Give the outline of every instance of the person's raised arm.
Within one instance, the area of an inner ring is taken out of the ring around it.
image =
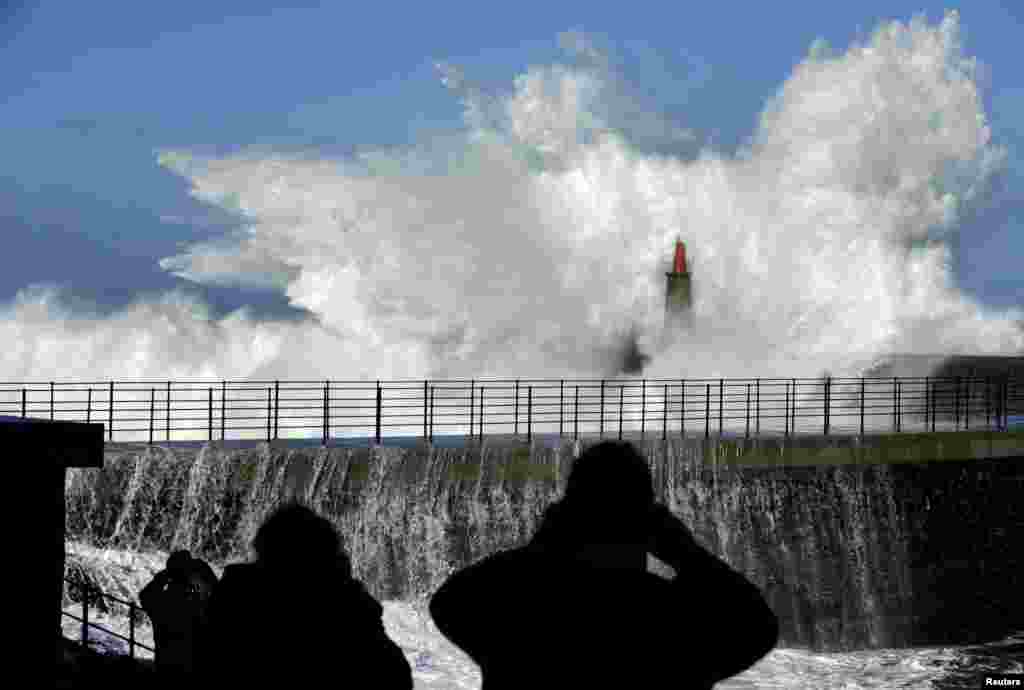
[[[166,569],[158,572],[150,582],[140,591],[139,600],[142,607],[150,616],[159,606],[160,596],[167,583],[170,575]]]
[[[247,604],[244,600],[247,569],[252,566],[234,564],[226,566],[221,579],[216,582],[207,601],[204,631],[204,647],[201,653],[201,665],[207,675],[226,683],[236,661],[246,656],[247,651],[244,646],[244,641],[238,639],[239,632],[244,629],[245,622],[237,619],[244,612]]]
[[[204,561],[198,560],[196,567],[196,573],[200,581],[208,592],[212,592],[219,581],[211,566]]]
[[[678,605],[696,626],[694,633],[704,649],[704,662],[715,682],[746,670],[774,648],[779,638],[778,621],[759,589],[741,574],[698,544],[687,527],[660,503],[652,512],[650,552],[677,572],[673,582],[678,588],[679,598]]]

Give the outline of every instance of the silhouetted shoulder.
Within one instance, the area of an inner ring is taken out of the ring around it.
[[[351,579],[339,583],[339,605],[348,613],[379,620],[383,617],[383,607],[369,592],[363,583],[357,580]]]
[[[383,608],[358,580],[350,580],[344,586],[339,601],[338,619],[346,625],[341,633],[340,648],[346,653],[352,655],[353,663],[349,668],[349,682],[361,681],[359,687],[412,690],[414,684],[411,667],[402,650],[387,634],[382,617]]]
[[[229,564],[224,569],[221,581],[226,582],[236,582],[252,576],[255,571],[255,565],[248,563]]]
[[[554,669],[561,682],[587,687],[613,687],[620,682],[639,687],[651,682],[662,688],[675,673],[681,687],[711,687],[712,683],[744,668],[765,653],[764,644],[775,642],[776,629],[770,611],[766,622],[744,610],[735,618],[727,598],[745,594],[734,578],[718,584],[695,572],[670,581],[647,571],[598,569],[551,551],[526,547],[493,555],[453,575],[431,599],[430,612],[441,633],[473,658],[485,673],[485,690],[525,683],[542,668]],[[751,631],[764,638],[756,650],[746,652],[744,639]],[[704,668],[704,677],[697,677],[696,668]],[[756,632],[766,625],[772,628],[764,633]]]
[[[482,668],[485,689],[526,687],[542,677],[554,687],[666,687],[658,683],[671,647],[679,648],[680,638],[661,636],[662,631],[652,625],[660,612],[652,605],[659,594],[644,587],[644,583],[657,587],[659,582],[646,580],[647,572],[612,572],[592,570],[528,547],[493,555],[453,575],[431,599],[430,612],[438,629]]]
[[[206,562],[197,558],[193,565],[195,575],[199,577],[205,584],[212,585],[218,581],[215,573],[210,565]]]
[[[494,554],[451,575],[434,594],[429,603],[429,612],[438,629],[450,640],[468,654],[483,668],[498,666],[502,663],[504,648],[516,634],[510,627],[518,627],[519,619],[508,621],[505,612],[517,609],[515,601],[522,590],[517,588],[524,583],[517,576],[526,573],[520,549]],[[503,625],[496,625],[496,621],[502,621]]]
[[[240,623],[247,624],[247,619],[254,610],[253,603],[258,587],[254,581],[253,566],[249,564],[232,564],[225,568],[221,579],[214,585],[208,606],[207,617],[208,630],[213,639],[219,640],[219,644],[224,645],[224,654],[233,655],[240,652],[232,646],[243,644],[237,631]],[[218,651],[217,656],[222,656]]]

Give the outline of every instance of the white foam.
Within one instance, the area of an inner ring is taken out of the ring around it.
[[[950,247],[962,209],[975,202],[1002,161],[1003,151],[992,141],[971,60],[961,50],[958,15],[952,11],[940,22],[885,23],[868,40],[832,57],[819,50],[798,65],[766,106],[748,146],[736,157],[708,149],[691,159],[652,153],[651,138],[663,137],[665,151],[677,151],[681,134],[653,116],[645,133],[619,122],[621,82],[599,59],[529,69],[502,95],[473,84],[447,66],[443,78],[466,106],[466,130],[461,135],[342,161],[290,157],[260,150],[216,159],[184,151],[164,151],[159,162],[188,180],[196,197],[244,213],[251,221],[244,232],[215,241],[194,243],[160,263],[166,270],[198,283],[261,286],[281,292],[312,315],[304,323],[256,321],[245,309],[216,320],[205,305],[181,293],[142,296],[137,304],[107,318],[75,311],[52,285],[27,288],[0,315],[0,375],[5,380],[426,378],[500,376],[605,376],[614,370],[617,337],[629,325],[637,326],[641,345],[655,356],[644,375],[677,377],[838,375],[886,352],[1014,354],[1024,351],[1021,311],[993,313],[969,299],[955,286]],[[696,330],[674,342],[662,338],[664,277],[677,233],[686,240],[693,277]],[[632,141],[648,134],[642,152]]]

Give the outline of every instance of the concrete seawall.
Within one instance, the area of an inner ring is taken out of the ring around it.
[[[1019,506],[1024,479],[1024,433],[896,434],[882,437],[804,437],[741,440],[675,439],[637,442],[651,462],[659,497],[692,528],[698,540],[762,588],[783,623],[783,645],[828,650],[983,641],[1024,626],[1018,591],[1024,590],[1024,560],[1017,545],[1024,542],[1024,510]],[[337,522],[358,573],[378,599],[399,599],[428,595],[452,572],[489,554],[528,542],[549,502],[559,497],[579,447],[570,441],[554,447],[485,441],[458,448],[295,449],[264,443],[232,451],[211,443],[196,451],[155,447],[122,451],[111,445],[103,470],[68,470],[66,498],[68,537],[106,546],[141,550],[187,548],[217,563],[242,558],[260,520],[277,502],[300,496]]]

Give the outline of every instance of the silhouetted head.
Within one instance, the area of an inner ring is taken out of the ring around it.
[[[620,441],[603,441],[585,450],[573,465],[567,481],[564,499],[582,504],[600,502],[606,508],[611,505],[620,506],[624,508],[637,507],[646,509],[654,499],[652,476],[647,461],[631,443]]]
[[[295,501],[281,506],[267,518],[257,532],[252,545],[260,562],[267,565],[285,567],[296,564],[336,565],[341,554],[341,539],[332,523],[309,508]]]
[[[548,508],[541,533],[564,540],[577,541],[640,542],[646,540],[650,510],[654,502],[654,496],[652,476],[646,460],[631,443],[618,441],[604,441],[589,448],[573,463],[563,498]]]
[[[167,570],[177,573],[186,573],[190,568],[192,564],[192,558],[189,550],[182,549],[172,552],[168,559],[166,564]]]

